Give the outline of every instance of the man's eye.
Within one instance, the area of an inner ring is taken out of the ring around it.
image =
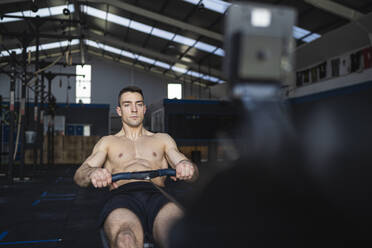
[[[124,104],[124,107],[128,107],[130,105],[128,104]]]

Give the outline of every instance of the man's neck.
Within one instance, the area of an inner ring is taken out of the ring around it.
[[[121,131],[122,135],[133,141],[136,140],[143,135],[144,135],[146,130],[144,129],[142,124],[137,127],[132,127],[125,124],[124,123]]]

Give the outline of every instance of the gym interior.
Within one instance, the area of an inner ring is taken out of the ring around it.
[[[122,130],[122,118],[117,114],[118,94],[126,86],[135,86],[142,89],[147,109],[142,126],[152,133],[167,133],[174,139],[180,152],[199,168],[199,179],[193,183],[165,179],[171,194],[183,195],[176,199],[186,208],[186,215],[169,234],[169,247],[354,247],[363,242],[371,242],[371,202],[372,78],[372,0],[268,0],[239,2],[216,0],[161,0],[157,1],[135,0],[0,0],[0,247],[104,247],[97,220],[109,188],[79,187],[73,178],[76,171],[92,153],[95,146],[102,137],[114,135]],[[157,244],[145,243],[145,247],[157,247]]]

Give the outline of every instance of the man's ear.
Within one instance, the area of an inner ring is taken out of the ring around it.
[[[118,114],[121,118],[121,109],[118,105],[116,108],[117,115]]]
[[[147,109],[146,105],[144,105],[144,114],[145,114]]]

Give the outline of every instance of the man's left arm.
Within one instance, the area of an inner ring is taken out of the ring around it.
[[[193,163],[183,154],[179,151],[175,142],[172,137],[168,136],[170,135],[165,134],[164,136],[165,146],[165,155],[167,160],[173,169],[174,168],[176,171],[176,177],[172,177],[173,180],[180,179],[180,180],[184,180],[192,182],[196,180],[199,176],[199,172],[197,166]]]

